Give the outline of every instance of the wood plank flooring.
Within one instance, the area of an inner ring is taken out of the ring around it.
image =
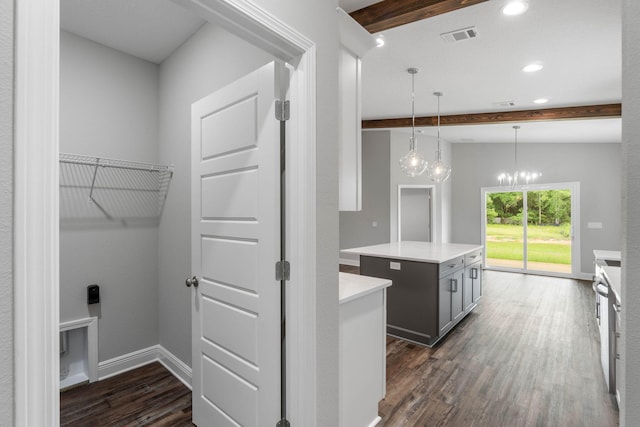
[[[606,391],[600,367],[596,325],[593,316],[593,292],[588,282],[485,271],[484,294],[477,309],[463,321],[435,348],[431,349],[389,337],[387,341],[387,396],[379,405],[380,427],[419,426],[446,426],[457,427],[478,426],[497,427],[546,426],[606,427],[619,425],[614,400]],[[111,426],[191,426],[191,392],[158,362],[106,380],[72,389],[61,394],[61,425],[78,427]],[[357,267],[340,266],[342,271],[358,273]]]
[[[387,396],[379,405],[379,413],[382,418],[381,427],[414,426],[559,426],[602,427],[618,425],[618,414],[614,400],[607,392],[600,367],[596,325],[593,313],[594,298],[590,283],[572,280],[485,271],[484,294],[479,306],[435,348],[431,349],[389,337],[387,341]]]
[[[192,427],[191,418],[191,391],[159,363],[153,363],[99,382],[83,385],[61,393],[60,398],[60,425],[78,427],[125,426]]]

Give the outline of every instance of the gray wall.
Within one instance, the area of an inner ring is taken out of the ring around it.
[[[519,144],[519,158],[523,168],[538,169],[543,175],[539,183],[580,182],[580,206],[581,270],[585,273],[593,274],[593,249],[621,250],[621,197],[620,193],[621,179],[620,175],[621,159],[620,144]],[[457,243],[481,243],[481,219],[482,212],[481,187],[497,187],[497,174],[505,167],[513,164],[513,144],[453,144],[452,196],[453,200],[453,241]],[[603,229],[587,229],[587,222],[603,222]]]
[[[390,135],[388,131],[362,132],[362,210],[358,212],[340,212],[339,216],[340,228],[340,249],[344,249],[389,242],[389,229],[390,225],[388,184],[390,179],[389,161]],[[348,253],[340,256],[345,259],[350,258]],[[372,222],[377,222],[377,227],[373,227]]]
[[[60,234],[60,318],[62,322],[94,315],[98,315],[99,362],[158,344],[158,262],[157,257],[158,227],[134,227],[113,223],[105,226],[62,227]],[[60,38],[60,152],[110,157],[127,160],[157,162],[158,156],[157,139],[158,70],[156,65],[122,53],[63,31]],[[86,285],[96,283],[101,286],[101,304],[88,306],[86,302]]]
[[[622,91],[623,95],[622,164],[623,200],[623,226],[622,317],[623,321],[622,340],[622,352],[623,380],[620,389],[622,394],[621,417],[621,427],[630,427],[640,425],[640,353],[640,311],[637,304],[640,300],[640,288],[637,283],[637,278],[640,274],[640,212],[640,123],[640,81],[637,76],[640,71],[640,2],[633,0],[624,0],[622,5],[623,27],[622,36],[623,80]]]
[[[13,276],[12,272],[13,256],[13,207],[12,198],[13,178],[13,62],[13,2],[9,0],[0,0],[0,7],[0,243],[0,310],[0,421],[0,425],[7,426],[13,425]]]
[[[440,184],[433,183],[425,173],[418,177],[410,177],[401,172],[398,160],[407,153],[409,148],[409,133],[405,131],[391,131],[390,160],[390,241],[398,241],[398,224],[397,220],[398,202],[398,185],[434,185],[434,198],[435,206],[433,218],[433,232],[432,241],[446,243],[451,241],[452,232],[451,221],[451,208],[452,178],[456,171],[454,166],[451,178]],[[418,135],[418,151],[430,162],[434,160],[437,143],[435,138],[424,135]],[[443,162],[452,164],[451,144],[441,139],[442,158]]]
[[[191,309],[190,300],[192,293],[183,283],[191,271],[190,225],[191,217],[190,145],[191,135],[191,104],[196,101],[272,60],[270,56],[223,30],[206,24],[161,64],[159,84],[160,92],[160,162],[173,164],[175,168],[174,175],[159,229],[159,316],[160,344],[191,367]]]

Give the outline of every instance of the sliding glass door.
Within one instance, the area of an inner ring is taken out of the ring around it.
[[[551,185],[532,185],[522,189],[505,191],[501,188],[483,189],[484,216],[483,233],[485,248],[485,267],[490,268],[558,275],[569,275],[579,272],[579,247],[575,245],[574,223],[578,204],[576,200],[578,189],[577,183]]]

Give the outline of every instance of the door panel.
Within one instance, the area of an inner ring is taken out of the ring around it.
[[[226,218],[224,219],[232,218],[256,221],[258,214],[258,200],[251,196],[257,194],[258,186],[258,169],[252,169],[243,171],[203,178],[201,183],[202,195],[208,195],[202,199],[202,217],[207,219]]]
[[[274,106],[280,65],[271,63],[198,101],[192,107],[192,274],[200,278],[200,285],[192,288],[193,422],[200,427],[243,426],[274,426],[280,417],[280,282],[275,280],[274,265],[280,258],[280,123],[275,118]]]

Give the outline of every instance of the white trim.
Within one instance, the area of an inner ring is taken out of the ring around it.
[[[192,388],[192,369],[186,364],[165,348],[160,345],[158,351],[158,358],[159,362],[187,387],[191,390]]]
[[[15,425],[19,427],[45,427],[59,425],[59,318],[58,147],[59,4],[56,0],[15,1],[15,50],[14,159],[14,382]]]
[[[173,375],[184,384],[187,388],[191,389],[192,369],[161,345],[155,345],[123,355],[98,363],[99,379],[100,381],[158,361]]]
[[[59,2],[47,0],[16,1],[15,178],[14,306],[15,310],[15,420],[18,427],[55,427],[59,425],[59,279],[58,140]],[[287,244],[292,262],[289,309],[290,343],[288,347],[289,417],[292,424],[312,427],[316,425],[316,240],[316,47],[311,41],[249,0],[175,0],[180,3],[188,3],[200,15],[213,20],[233,33],[293,65],[289,157],[287,216],[291,230]],[[119,363],[113,360],[104,369],[114,373]]]
[[[581,245],[580,232],[581,228],[580,211],[580,182],[566,182],[562,183],[534,184],[524,185],[512,190],[508,187],[482,187],[480,203],[481,207],[481,235],[482,243],[486,248],[486,194],[497,192],[520,192],[550,190],[569,189],[571,192],[571,214],[572,248],[571,258],[572,273],[561,273],[548,272],[519,268],[493,267],[486,267],[486,260],[487,250],[483,251],[483,262],[484,268],[489,270],[528,273],[536,275],[582,279],[588,276],[590,281],[591,276],[581,271]],[[527,212],[527,200],[523,197],[523,211]],[[527,257],[526,246],[525,244],[523,256],[525,260]],[[527,230],[527,224],[525,221],[524,228],[525,237]]]
[[[434,215],[437,210],[436,187],[435,185],[418,184],[413,184],[409,185],[405,184],[398,184],[397,197],[397,241],[401,243],[401,203],[402,189],[429,189],[430,203],[430,222],[429,231],[430,241],[437,243],[439,239],[436,238],[433,231],[437,229],[437,220]]]
[[[287,379],[289,420],[292,425],[315,427],[317,419],[316,396],[317,371],[316,348],[316,155],[316,46],[310,46],[299,61],[296,70],[292,75],[290,88],[291,98],[291,119],[287,127],[287,166],[287,200],[286,213],[287,217],[286,246],[291,264],[291,275],[287,290],[288,295],[287,308],[290,341],[287,347]]]
[[[374,427],[378,425],[381,420],[382,420],[380,416],[377,416],[369,425],[368,427]]]
[[[99,380],[101,381],[114,376],[137,368],[159,360],[159,345],[155,345],[147,348],[138,350],[133,352],[100,362],[98,365],[98,372]]]
[[[87,327],[87,358],[88,378],[89,382],[94,382],[98,380],[98,317],[92,317],[60,323],[60,332]]]

